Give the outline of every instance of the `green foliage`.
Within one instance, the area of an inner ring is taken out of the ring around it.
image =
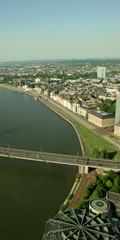
[[[75,194],[69,194],[67,198],[69,202],[70,199],[71,201],[72,199],[74,195]]]
[[[99,158],[99,149],[98,148],[94,148],[92,152],[93,157],[95,158]]]
[[[102,100],[102,103],[99,103],[98,106],[100,109],[106,112],[110,113],[115,114],[115,109],[116,105],[115,101],[109,100],[111,99],[109,99]]]
[[[82,175],[78,173],[76,176],[76,180],[80,180],[81,176]]]
[[[92,154],[94,158],[108,159],[109,159],[109,154],[107,150],[108,149],[99,150],[99,148],[95,148],[92,150]]]
[[[91,192],[89,188],[86,188],[84,191],[84,198],[86,199],[90,197]]]
[[[111,188],[113,184],[111,180],[109,180],[106,182],[106,186],[109,188]]]
[[[89,198],[93,191],[95,187],[95,184],[91,183],[89,183],[85,189],[84,192],[84,198],[87,199]]]
[[[112,148],[113,145],[105,140],[105,139],[100,136],[84,126],[76,121],[74,121],[75,124],[78,128],[80,132],[80,134],[84,139],[85,146],[89,156],[91,157],[95,157],[93,156],[94,152],[93,152],[95,148],[99,149],[99,153],[100,152],[105,148],[106,149],[109,154],[109,158],[111,159],[120,160],[120,151],[115,151],[114,148]],[[105,147],[104,146],[105,144]]]
[[[90,73],[84,73],[82,76],[82,77],[87,78],[96,78],[97,77],[97,73],[96,72],[92,72]]]
[[[90,198],[91,199],[99,198],[99,196],[100,198],[99,193],[97,189],[95,189]]]
[[[106,196],[106,192],[107,190],[104,185],[99,185],[101,186],[97,186],[96,190],[98,191],[99,197],[101,197],[101,198]]]
[[[89,207],[89,200],[81,200],[79,204],[74,208],[76,209],[85,209]]]
[[[120,186],[113,186],[110,190],[110,192],[119,193],[120,193]]]
[[[106,175],[108,178],[109,179],[113,180],[117,177],[117,173],[111,170],[112,171],[108,171],[106,174]]]
[[[61,211],[65,211],[68,207],[69,205],[69,201],[66,202],[66,203],[62,205],[60,209]]]
[[[116,186],[120,186],[120,176],[118,176],[114,178],[114,185]]]
[[[117,193],[120,193],[120,174],[112,171],[108,171],[110,172],[106,172],[106,174],[99,177],[99,178],[93,188],[93,190],[92,188],[90,193],[90,188],[88,184],[88,190],[86,187],[84,194],[84,199],[88,198],[91,199],[97,198],[104,197],[106,196],[106,192],[109,191]]]
[[[87,97],[83,99],[85,100],[83,101],[89,101],[91,99]]]

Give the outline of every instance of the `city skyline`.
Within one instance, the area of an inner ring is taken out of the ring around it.
[[[1,2],[0,27],[1,31],[0,58],[0,62],[5,61],[39,60],[54,59],[73,59],[96,58],[120,58],[120,47],[119,49],[120,35],[119,27],[120,17],[119,12],[120,4],[119,0],[109,0],[97,2],[94,0],[83,1],[77,0],[74,1],[70,0],[62,1],[49,0],[44,1],[38,0],[32,1],[24,0],[18,1],[12,0],[8,2],[7,0]]]

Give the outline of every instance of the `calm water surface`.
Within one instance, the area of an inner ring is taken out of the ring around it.
[[[4,158],[0,158],[0,239],[3,240],[36,240],[41,239],[44,231],[46,221],[49,217],[53,217],[58,211],[60,206],[69,192],[74,180],[77,169],[78,168],[44,163],[38,163],[30,161],[18,160]],[[0,89],[0,146],[25,149],[38,150],[60,153],[73,154],[80,153],[80,148],[77,136],[70,124],[69,124],[64,120],[41,103],[35,100],[31,97],[21,93],[14,92],[4,89]]]

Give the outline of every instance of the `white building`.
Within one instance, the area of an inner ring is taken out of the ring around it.
[[[116,105],[115,118],[115,124],[116,124],[120,123],[120,94],[118,94],[117,97],[116,101]]]
[[[97,78],[102,79],[104,79],[106,76],[106,67],[97,67]]]
[[[40,82],[40,79],[38,78],[36,78],[35,81],[36,84]]]

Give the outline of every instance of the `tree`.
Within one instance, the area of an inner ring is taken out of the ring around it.
[[[109,180],[110,178],[113,182],[114,178],[116,178],[116,173],[115,172],[111,170],[112,171],[108,171],[106,174],[106,177],[107,175]]]
[[[89,198],[93,191],[95,187],[95,184],[91,183],[89,183],[85,189],[84,192],[84,198],[87,199]]]
[[[100,109],[106,112],[110,113],[115,114],[116,103],[115,102],[117,101],[113,101],[109,99],[108,99],[103,100],[102,98],[102,102],[97,105]]]
[[[99,149],[98,148],[94,148],[92,154],[94,157],[95,158],[99,158]]]
[[[101,155],[103,159],[108,159],[109,158],[109,154],[107,150],[108,149],[103,149],[100,153],[100,157]]]
[[[109,154],[107,150],[108,149],[99,150],[98,148],[94,148],[92,154],[95,158],[109,159]]]
[[[106,182],[106,186],[109,188],[111,188],[113,184],[111,180],[109,180]]]
[[[92,196],[91,194],[91,199],[98,198],[100,197],[99,194],[98,190],[96,188],[93,192]]]
[[[78,209],[85,209],[89,207],[89,200],[81,200],[79,204],[74,208]]]
[[[114,178],[114,185],[118,187],[120,187],[120,176],[116,176],[118,177]]]

